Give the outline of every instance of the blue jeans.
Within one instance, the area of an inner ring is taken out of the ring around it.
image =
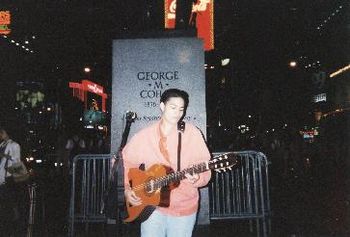
[[[141,224],[141,237],[191,237],[193,229],[195,224],[196,218],[197,213],[187,216],[172,216],[166,215],[162,213],[157,210],[155,210],[148,219]]]

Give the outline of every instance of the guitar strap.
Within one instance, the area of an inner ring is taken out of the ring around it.
[[[181,152],[182,138],[181,136],[182,134],[185,130],[185,122],[181,120],[181,121],[178,122],[178,141],[177,158],[177,171],[180,171],[181,167],[180,168],[181,160]]]

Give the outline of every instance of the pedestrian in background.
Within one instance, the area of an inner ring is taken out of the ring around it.
[[[8,168],[21,162],[21,149],[19,144],[11,139],[9,135],[9,129],[3,125],[0,125],[0,236],[23,236],[26,230],[25,213],[28,205],[26,205],[25,194],[26,189],[24,184],[15,182],[14,176],[10,173]]]

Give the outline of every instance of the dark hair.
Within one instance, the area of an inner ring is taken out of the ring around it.
[[[171,98],[175,97],[179,97],[183,99],[184,101],[184,105],[185,109],[187,108],[189,101],[189,96],[187,92],[185,91],[174,88],[170,89],[168,89],[163,92],[160,99],[160,102],[163,102],[164,104]]]
[[[9,130],[9,126],[7,124],[1,123],[0,126],[0,131],[5,131],[10,137],[11,132]]]

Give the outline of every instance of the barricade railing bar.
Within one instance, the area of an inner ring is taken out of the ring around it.
[[[27,185],[27,189],[29,196],[29,210],[28,223],[27,228],[26,237],[32,237],[33,235],[33,231],[35,222],[35,217],[37,193],[37,187],[36,183],[31,183]]]
[[[270,206],[269,190],[268,167],[269,163],[266,157],[263,153],[254,151],[243,151],[239,152],[234,152],[239,162],[239,166],[231,171],[223,173],[213,173],[212,179],[209,184],[210,206],[210,220],[217,220],[229,219],[240,220],[249,220],[250,224],[250,231],[253,232],[253,228],[252,221],[255,220],[256,226],[256,232],[257,236],[263,235],[264,237],[267,236],[270,231],[270,225],[269,216],[271,211]],[[219,155],[224,153],[213,153],[214,156]]]
[[[74,157],[72,167],[71,186],[69,214],[69,231],[68,236],[74,236],[75,223],[85,223],[87,228],[89,223],[106,223],[106,217],[104,211],[104,197],[108,184],[110,172],[110,167],[111,155],[107,154],[82,154]]]

